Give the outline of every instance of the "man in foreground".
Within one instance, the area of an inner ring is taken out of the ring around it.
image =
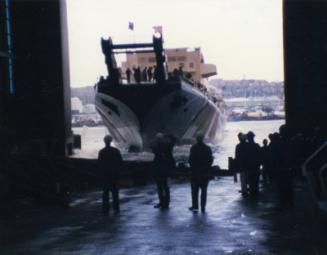
[[[210,171],[213,160],[212,152],[210,147],[206,145],[203,141],[204,137],[203,134],[198,134],[196,138],[197,142],[191,147],[189,161],[191,169],[191,181],[192,201],[192,205],[189,209],[194,212],[197,212],[199,208],[198,201],[199,191],[201,188],[201,210],[204,214],[205,210],[207,197],[207,190],[208,184],[210,177]]]
[[[123,163],[120,151],[118,149],[111,146],[112,138],[109,134],[104,137],[105,148],[101,149],[98,156],[98,160],[100,171],[100,175],[103,186],[103,190],[102,203],[104,213],[108,213],[110,208],[109,201],[109,192],[112,192],[113,208],[115,213],[119,213],[120,209],[119,202],[119,173],[123,166]]]

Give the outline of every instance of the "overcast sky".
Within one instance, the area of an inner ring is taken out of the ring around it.
[[[164,47],[168,48],[179,47],[201,47],[206,63],[212,63],[216,65],[218,70],[218,78],[227,79],[261,79],[282,81],[284,77],[283,67],[282,26],[282,0],[141,0],[67,0],[68,15],[70,58],[70,74],[72,87],[77,87],[94,85],[100,75],[106,75],[106,68],[100,44],[100,37],[113,37],[113,43],[151,42],[153,31],[152,27],[158,25],[163,26]],[[134,22],[134,32],[128,30],[128,21]]]

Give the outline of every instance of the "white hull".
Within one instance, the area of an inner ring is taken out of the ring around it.
[[[139,116],[123,102],[103,93],[97,93],[95,101],[96,107],[115,142],[127,146],[134,146],[140,148],[147,148],[158,132],[174,135],[180,142],[193,140],[196,133],[201,132],[210,140],[216,139],[219,129],[223,126],[224,118],[218,108],[200,92],[194,89],[188,84],[181,82],[181,89],[172,91],[171,93],[166,94],[158,100],[145,112],[143,116]],[[176,100],[177,104],[173,104]]]

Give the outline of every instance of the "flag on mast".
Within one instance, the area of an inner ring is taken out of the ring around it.
[[[128,25],[128,29],[134,31],[134,22],[129,22]]]

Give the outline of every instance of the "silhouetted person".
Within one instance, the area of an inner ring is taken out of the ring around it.
[[[140,83],[141,81],[141,72],[140,67],[136,67],[138,68],[133,68],[134,72],[134,79],[136,83]]]
[[[162,133],[158,133],[154,142],[152,145],[152,151],[154,154],[154,159],[153,163],[154,167],[154,176],[156,181],[159,203],[154,206],[156,208],[160,208],[165,209],[169,208],[170,198],[170,192],[168,184],[168,178],[175,163],[172,153],[172,147]]]
[[[276,147],[275,165],[276,165],[275,174],[276,172],[277,193],[281,209],[290,209],[293,205],[293,194],[291,164],[292,162],[292,149],[290,140],[288,127],[286,125],[282,125],[279,130],[280,132],[280,137],[277,142]]]
[[[176,67],[173,71],[173,80],[176,80],[174,81],[179,80],[180,80],[179,73],[178,69]]]
[[[131,75],[132,72],[130,68],[129,67],[126,69],[126,73],[127,83],[130,83]]]
[[[269,181],[270,183],[270,157],[269,152],[268,141],[269,140],[265,139],[263,141],[263,146],[261,147],[262,165],[262,177],[264,185],[266,185]]]
[[[210,174],[211,166],[213,162],[213,158],[211,148],[203,142],[204,137],[203,134],[198,134],[196,138],[197,142],[191,147],[190,152],[189,161],[191,169],[191,183],[192,203],[192,207],[188,208],[192,211],[196,212],[199,208],[198,201],[199,191],[201,188],[201,211],[205,212],[206,203],[207,199],[207,191],[208,183],[210,178]]]
[[[145,67],[142,72],[142,81],[145,82],[147,81],[147,67]]]
[[[150,67],[152,66],[148,67],[147,72],[148,81],[151,82],[153,78],[152,67]]]
[[[185,76],[188,80],[192,81],[193,79],[192,74],[190,73],[186,73],[186,76]]]
[[[107,213],[110,209],[109,198],[109,192],[111,192],[113,201],[113,208],[116,213],[120,212],[119,200],[119,173],[123,166],[122,158],[119,150],[111,146],[112,138],[110,135],[104,137],[105,148],[104,148],[99,151],[98,160],[101,175],[101,179],[103,186],[103,194],[102,198],[103,212]]]
[[[256,197],[258,195],[259,187],[258,188],[260,171],[261,157],[261,149],[259,145],[260,144],[255,143],[254,139],[255,135],[251,130],[247,134],[247,138],[248,142],[246,146],[246,147],[245,170],[248,177],[249,188],[249,192],[252,197]]]
[[[246,135],[242,133],[240,133],[238,134],[239,144],[236,145],[235,152],[235,160],[236,166],[239,172],[240,172],[241,190],[242,195],[246,196],[248,191],[247,184],[248,186],[248,180],[247,173],[245,168],[246,152]]]

